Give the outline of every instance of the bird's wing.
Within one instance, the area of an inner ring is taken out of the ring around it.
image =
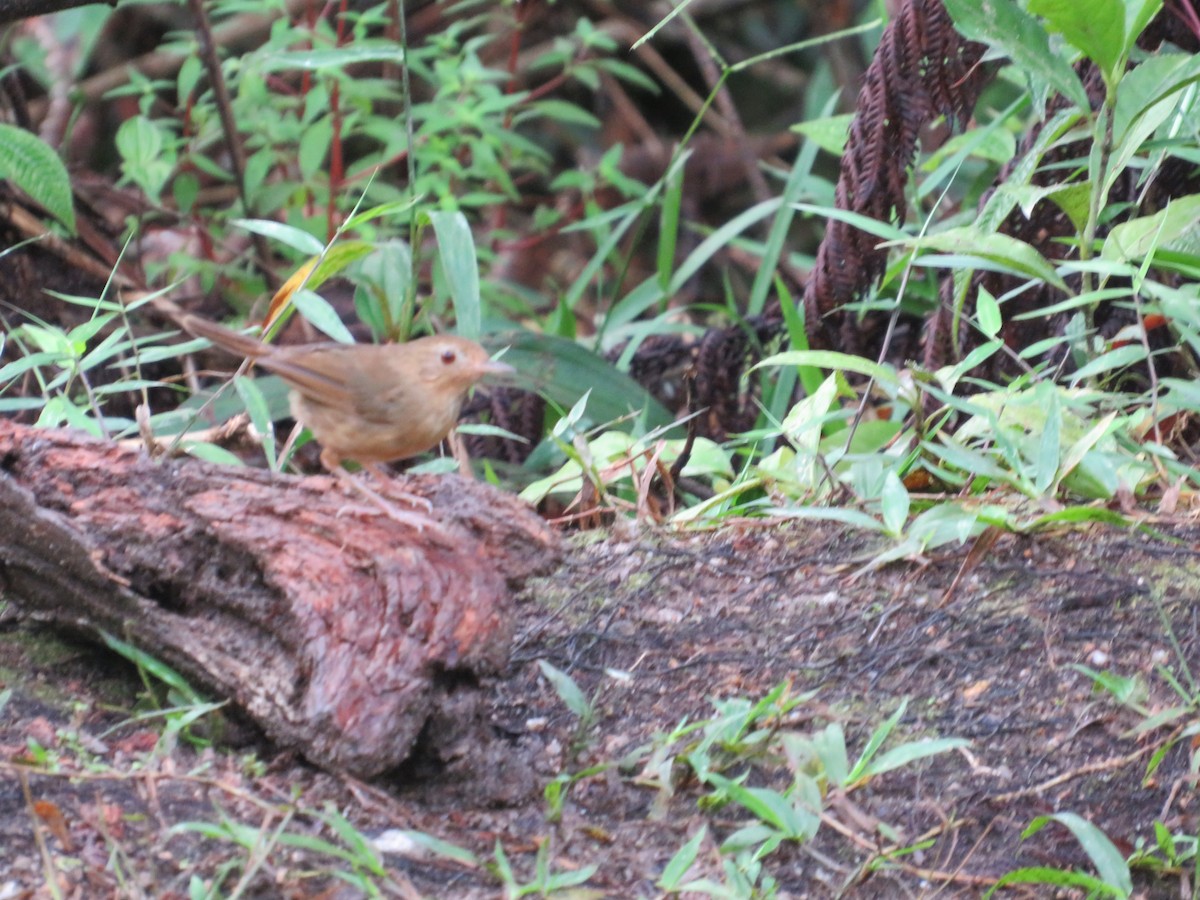
[[[260,366],[278,375],[308,400],[327,406],[353,407],[358,400],[352,386],[354,381],[353,358],[347,354],[347,346],[332,344],[327,345],[306,345],[295,353],[283,351],[260,357],[257,361]]]

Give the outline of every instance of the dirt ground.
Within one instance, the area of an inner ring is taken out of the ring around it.
[[[776,727],[806,733],[840,722],[853,759],[876,728],[910,698],[897,731],[884,747],[925,737],[966,738],[971,746],[886,771],[847,793],[831,792],[816,838],[782,845],[762,863],[782,898],[977,897],[1003,873],[1020,866],[1089,867],[1078,841],[1056,824],[1023,841],[1021,832],[1039,815],[1072,811],[1100,826],[1126,855],[1161,822],[1173,833],[1199,834],[1200,810],[1187,740],[1175,743],[1149,778],[1147,765],[1188,717],[1146,734],[1128,735],[1143,718],[1102,693],[1073,664],[1144,679],[1152,712],[1181,703],[1155,668],[1162,663],[1188,686],[1179,655],[1200,675],[1200,529],[1178,525],[1157,536],[1096,529],[1000,539],[977,561],[964,546],[926,560],[864,573],[879,539],[828,527],[794,525],[690,535],[576,538],[560,571],[531,585],[517,605],[518,635],[507,677],[461,691],[462,705],[429,726],[420,754],[405,769],[372,786],[321,772],[229,729],[221,749],[202,749],[164,730],[161,717],[132,721],[146,695],[134,669],[108,653],[49,634],[6,608],[0,638],[0,898],[49,897],[46,872],[53,872],[64,897],[185,898],[206,879],[221,879],[222,896],[332,898],[363,896],[363,890],[330,872],[367,875],[352,831],[338,827],[337,811],[383,849],[382,893],[400,897],[485,898],[505,896],[500,879],[488,869],[497,841],[521,885],[534,880],[539,847],[552,874],[598,866],[585,885],[553,896],[620,898],[663,896],[656,883],[675,852],[708,825],[691,877],[724,881],[718,844],[749,819],[741,806],[697,803],[704,791],[678,764],[659,789],[648,783],[650,755],[635,753],[678,725],[714,717],[714,698],[759,698],[784,681],[793,697],[812,690]],[[594,721],[581,723],[542,673],[541,659],[570,674],[594,706]],[[1157,874],[1135,871],[1136,897],[1194,897],[1188,871]],[[400,832],[420,831],[474,853],[477,865],[425,851]],[[781,768],[767,760],[732,759],[725,775],[769,784]],[[595,766],[599,771],[570,783],[557,816],[543,794],[547,782]],[[1035,886],[1002,890],[1000,897],[1083,896]],[[317,836],[343,848],[344,860],[302,841]],[[223,821],[242,844],[211,834]]]

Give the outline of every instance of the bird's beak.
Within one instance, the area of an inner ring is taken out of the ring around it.
[[[515,373],[516,370],[510,365],[496,360],[489,360],[480,366],[480,370],[483,375],[507,375]]]

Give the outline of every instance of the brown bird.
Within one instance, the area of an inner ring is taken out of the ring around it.
[[[188,331],[233,354],[250,358],[263,368],[280,376],[292,389],[290,398],[293,417],[308,427],[322,447],[321,462],[335,474],[343,460],[352,460],[377,473],[376,464],[412,457],[439,444],[456,424],[468,390],[485,376],[512,373],[512,367],[490,359],[486,350],[473,340],[447,335],[424,337],[401,344],[361,345],[326,343],[281,347],[274,346],[189,314],[180,323]]]

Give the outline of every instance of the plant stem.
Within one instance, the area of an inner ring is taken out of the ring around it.
[[[1116,100],[1115,91],[1109,90],[1106,94],[1105,102],[1100,114],[1101,135],[1094,168],[1091,174],[1093,188],[1091,192],[1088,215],[1079,251],[1080,262],[1087,262],[1093,258],[1093,247],[1098,229],[1098,221],[1108,196],[1108,168],[1112,152],[1113,132],[1113,114]],[[1085,269],[1081,274],[1081,290],[1086,295],[1094,290],[1093,273]],[[1089,304],[1084,307],[1087,332],[1091,332],[1094,320],[1094,307]]]

